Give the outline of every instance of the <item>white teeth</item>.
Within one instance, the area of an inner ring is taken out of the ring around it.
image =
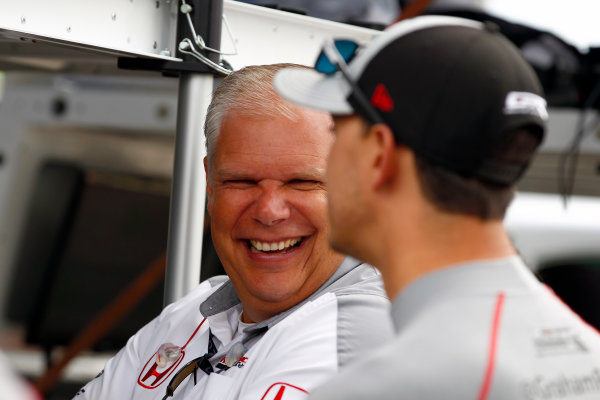
[[[279,251],[284,250],[288,248],[297,244],[302,238],[296,238],[294,239],[288,239],[284,241],[274,242],[262,242],[254,240],[250,240],[251,248],[252,250],[265,251]]]

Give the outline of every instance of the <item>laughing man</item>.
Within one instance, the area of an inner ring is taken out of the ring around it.
[[[272,88],[273,75],[285,65],[247,67],[228,76],[215,92],[206,118],[207,156],[206,160],[208,205],[213,242],[228,276],[206,280],[183,299],[166,307],[162,313],[131,338],[125,348],[106,364],[103,373],[80,390],[77,399],[219,399],[302,399],[315,387],[352,361],[361,357],[392,336],[389,305],[376,269],[334,251],[328,245],[329,227],[326,214],[327,190],[325,179],[326,158],[334,138],[331,118],[328,113],[295,106],[279,97]]]

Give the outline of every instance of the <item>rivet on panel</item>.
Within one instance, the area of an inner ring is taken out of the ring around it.
[[[170,112],[168,105],[163,105],[165,104],[157,106],[155,112],[157,119],[162,120],[164,120],[169,116]]]

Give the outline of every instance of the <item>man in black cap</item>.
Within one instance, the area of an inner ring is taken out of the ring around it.
[[[315,392],[310,399],[590,399],[600,399],[600,336],[540,283],[522,262],[501,223],[515,190],[515,185],[532,158],[543,137],[547,113],[541,87],[532,69],[514,46],[491,26],[463,19],[431,16],[412,19],[392,26],[363,49],[348,40],[327,41],[313,71],[285,69],[276,76],[275,85],[281,96],[302,105],[329,111],[335,116],[336,139],[329,155],[327,177],[332,246],[378,267],[382,273],[387,293],[393,301],[392,315],[397,333],[396,339]]]

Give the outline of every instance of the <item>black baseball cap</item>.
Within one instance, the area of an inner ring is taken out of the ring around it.
[[[275,88],[282,97],[301,106],[328,111],[334,115],[363,114],[353,95],[353,88],[348,79],[361,91],[385,123],[392,129],[397,141],[409,147],[428,162],[459,174],[498,184],[512,184],[521,176],[530,160],[515,164],[493,161],[492,153],[507,133],[519,129],[526,129],[542,142],[548,116],[542,88],[534,71],[515,46],[504,37],[493,25],[460,18],[443,16],[422,16],[403,21],[391,26],[358,52],[348,65],[346,77],[339,71],[332,75],[325,75],[311,69],[287,68],[277,74],[274,81]]]

